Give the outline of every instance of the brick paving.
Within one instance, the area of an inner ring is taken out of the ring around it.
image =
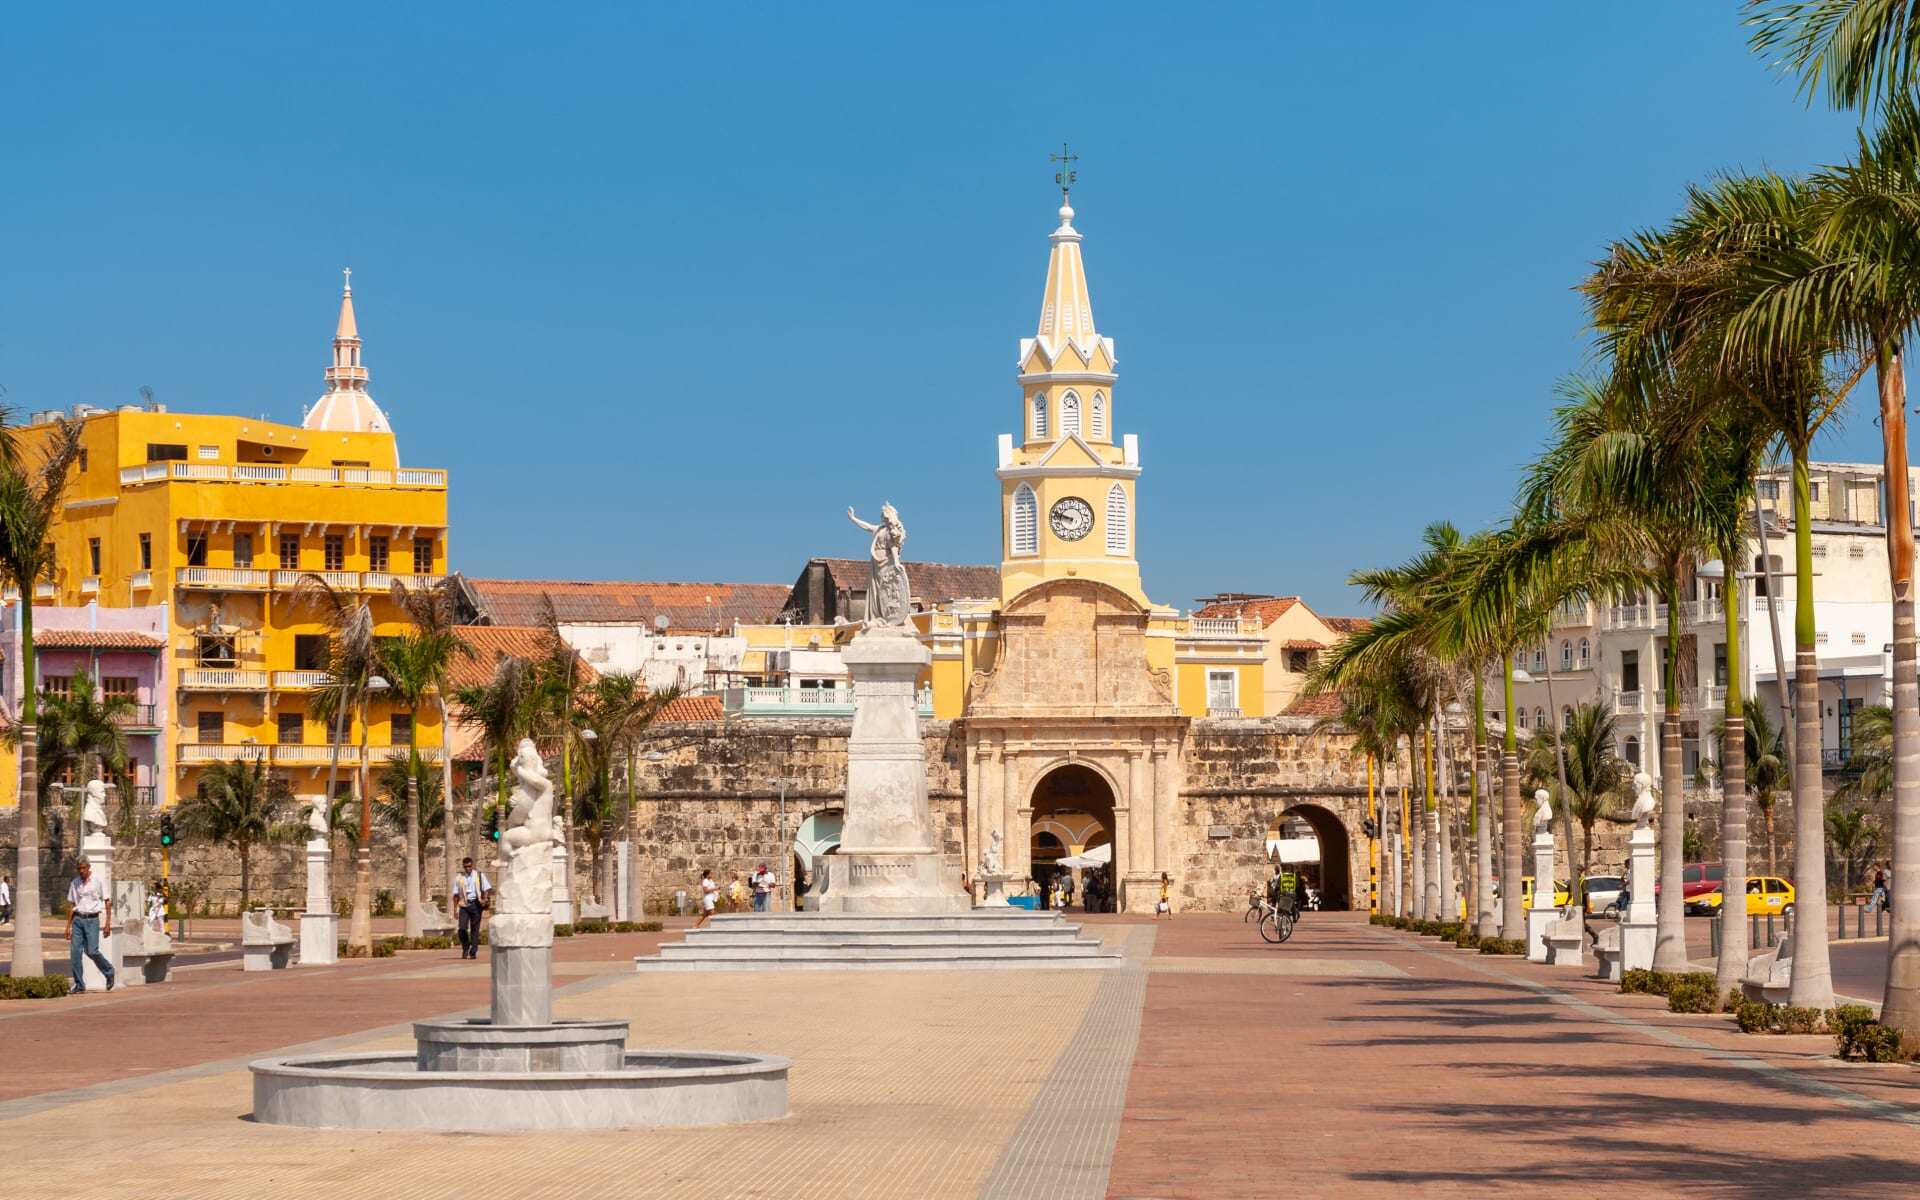
[[[1920,1177],[1920,1068],[1836,1064],[1827,1037],[1743,1037],[1724,1016],[1681,1016],[1570,971],[1469,954],[1337,914],[1312,914],[1286,946],[1268,946],[1236,915],[1185,914],[1170,922],[1075,917],[1130,955],[1119,971],[633,974],[626,961],[667,935],[580,936],[557,944],[560,1015],[627,1018],[635,1046],[755,1050],[792,1057],[792,1118],[762,1126],[608,1134],[467,1136],[300,1131],[252,1124],[246,1058],[320,1039],[364,1048],[410,1046],[405,1020],[483,1006],[485,968],[436,953],[252,976],[227,963],[182,973],[178,983],[78,1001],[0,1004],[0,1142],[10,1147],[6,1195],[51,1195],[78,1185],[100,1197],[416,1197],[577,1195],[739,1197],[1156,1197],[1490,1195],[1601,1190],[1626,1195],[1877,1197],[1906,1194]]]

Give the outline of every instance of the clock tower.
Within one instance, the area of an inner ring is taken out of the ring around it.
[[[998,471],[1002,495],[1002,605],[1037,584],[1068,577],[1109,584],[1145,607],[1136,550],[1136,484],[1140,471],[1137,436],[1116,434],[1114,341],[1096,332],[1073,209],[1063,185],[1059,227],[1050,235],[1051,247],[1037,334],[1019,342],[1020,417],[1014,433],[999,436]]]

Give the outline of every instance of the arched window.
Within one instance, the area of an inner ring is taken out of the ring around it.
[[[1560,670],[1569,672],[1573,666],[1573,655],[1571,641],[1563,640],[1560,644]]]
[[[1549,728],[1547,721],[1546,714],[1543,707],[1536,707],[1533,714],[1534,727],[1537,730],[1543,731]]]
[[[1013,556],[1037,554],[1037,498],[1029,485],[1022,483],[1015,492],[1011,509],[1009,538],[1010,552]]]
[[[1538,648],[1533,651],[1533,656],[1532,671],[1539,673],[1544,673],[1546,666],[1546,653],[1544,648]]]
[[[1579,665],[1583,670],[1591,666],[1591,652],[1589,639],[1583,636],[1579,642]]]
[[[1109,489],[1106,502],[1106,549],[1109,554],[1126,555],[1129,545],[1129,516],[1127,495],[1122,485],[1117,483]]]
[[[1080,400],[1076,394],[1069,392],[1062,396],[1061,417],[1061,436],[1080,434],[1081,428]]]
[[[1624,741],[1622,751],[1622,757],[1636,770],[1641,766],[1640,757],[1641,747],[1639,737],[1630,734]]]
[[[1096,392],[1092,400],[1091,415],[1091,436],[1096,440],[1104,440],[1108,437],[1107,424],[1106,402],[1103,394]]]
[[[1561,729],[1565,730],[1570,728],[1573,717],[1573,709],[1569,706],[1563,706],[1561,717]]]
[[[1044,394],[1036,394],[1032,400],[1032,418],[1033,436],[1034,440],[1044,440],[1048,435],[1048,408],[1047,399]]]
[[[1518,707],[1515,713],[1516,723],[1516,727],[1521,730],[1525,730],[1529,728],[1527,710],[1523,707]]]

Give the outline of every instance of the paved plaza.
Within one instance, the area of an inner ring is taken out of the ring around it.
[[[123,1197],[659,1196],[666,1197],[1146,1197],[1490,1195],[1597,1187],[1626,1196],[1893,1196],[1920,1178],[1920,1069],[1835,1063],[1828,1037],[1744,1037],[1723,1017],[1669,1015],[1657,998],[1624,995],[1574,972],[1477,955],[1368,925],[1356,914],[1314,914],[1286,946],[1265,945],[1236,917],[1198,913],[1171,920],[1084,918],[1127,962],[1113,971],[731,972],[635,975],[630,958],[679,933],[564,938],[556,953],[557,1013],[630,1020],[634,1047],[721,1048],[791,1056],[792,1118],[767,1125],[646,1132],[479,1136],[308,1131],[254,1124],[247,1060],[287,1048],[409,1048],[408,1020],[478,1009],[487,995],[486,967],[436,952],[260,976],[221,962],[182,971],[166,986],[0,1008],[0,1141],[9,1146],[9,1194]]]

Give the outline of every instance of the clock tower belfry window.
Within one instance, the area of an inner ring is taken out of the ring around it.
[[[1062,397],[1061,408],[1061,436],[1076,435],[1081,432],[1081,417],[1079,396],[1069,391]]]
[[[1037,499],[1032,488],[1024,483],[1015,490],[1010,511],[1009,544],[1010,553],[1015,556],[1036,554],[1038,550],[1038,510]]]
[[[1032,402],[1032,427],[1034,440],[1045,440],[1048,435],[1048,399],[1043,393],[1034,395]]]

